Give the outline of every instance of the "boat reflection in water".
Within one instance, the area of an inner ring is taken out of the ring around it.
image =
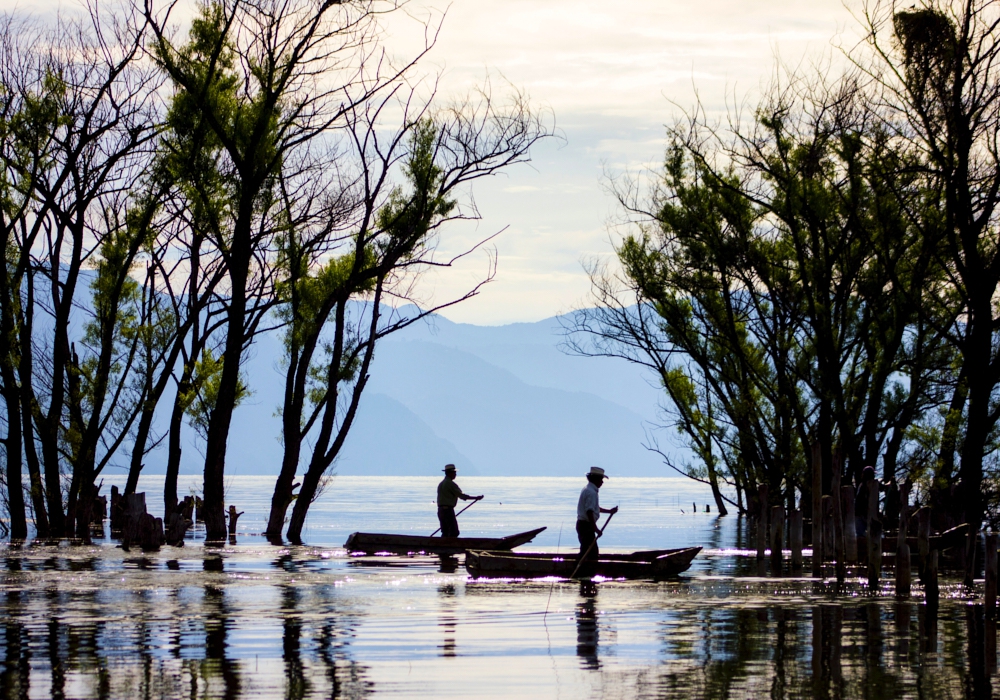
[[[869,596],[865,581],[851,572],[839,588],[834,578],[812,579],[808,557],[802,570],[759,571],[752,540],[739,518],[686,513],[663,504],[701,500],[682,479],[619,480],[605,489],[623,508],[602,541],[602,551],[617,552],[701,545],[705,547],[682,576],[662,580],[580,582],[554,578],[473,580],[465,571],[464,557],[348,557],[340,545],[352,530],[375,531],[389,521],[404,532],[429,532],[426,497],[435,480],[338,481],[341,498],[326,514],[317,509],[316,546],[283,547],[241,530],[237,545],[214,548],[195,540],[150,554],[124,553],[108,540],[95,546],[0,545],[0,698],[366,698],[558,697],[620,699],[758,698],[979,699],[999,695],[996,622],[983,614],[981,580],[970,593],[958,578],[942,578],[939,606],[926,606],[918,584],[911,599],[896,601],[888,575],[879,596]],[[566,495],[550,509],[574,517],[578,480],[482,480],[469,487],[493,494],[504,504],[503,519],[485,511],[462,525],[469,533],[502,534],[534,521],[555,496]],[[239,525],[265,522],[267,484],[236,481],[232,497],[246,512]],[[530,548],[575,557],[557,520]]]
[[[494,695],[547,696],[560,693],[609,698],[769,697],[780,698],[989,698],[1000,685],[997,675],[996,624],[957,582],[945,582],[939,606],[864,595],[861,582],[849,578],[844,588],[806,578],[757,578],[731,575],[741,554],[715,550],[685,578],[662,582],[581,582],[561,580],[471,580],[460,570],[443,574],[440,561],[429,557],[414,559],[411,568],[354,567],[343,553],[304,548],[241,547],[222,551],[193,547],[129,559],[111,547],[33,547],[7,550],[0,592],[0,697],[139,698],[165,697],[258,698],[362,697],[374,694],[445,697],[476,678]]]

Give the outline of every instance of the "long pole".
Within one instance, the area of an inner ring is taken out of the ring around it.
[[[477,498],[472,500],[472,502],[456,514],[456,518],[481,499]],[[440,527],[432,533],[431,537],[435,536],[438,532],[442,531]]]
[[[580,568],[594,546],[599,536],[595,532],[595,538],[590,544],[583,556],[579,560],[577,565],[570,578],[575,578]],[[600,530],[605,530],[616,512],[611,512],[605,522],[605,526]]]

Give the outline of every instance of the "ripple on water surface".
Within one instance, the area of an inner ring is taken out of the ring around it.
[[[844,587],[785,569],[779,577],[759,568],[737,519],[681,511],[680,504],[705,497],[682,479],[635,480],[601,492],[606,502],[623,506],[602,544],[610,551],[696,544],[706,547],[686,576],[666,582],[604,582],[591,586],[561,580],[509,581],[470,580],[461,568],[452,571],[435,558],[350,558],[338,546],[351,530],[423,532],[434,518],[405,501],[433,486],[433,480],[405,480],[395,493],[392,481],[342,479],[317,513],[313,547],[273,547],[255,535],[267,506],[255,482],[231,487],[230,498],[246,511],[237,545],[207,549],[199,540],[151,554],[125,553],[110,541],[92,546],[29,546],[1,549],[0,697],[142,698],[151,697],[549,697],[638,698],[748,697],[986,698],[998,687],[995,622],[986,620],[975,596],[955,581],[945,580],[939,610],[927,609],[918,585],[912,601],[896,602],[888,580],[881,596],[869,596],[859,572],[851,571]],[[468,489],[486,492],[515,514],[507,521],[484,514],[463,524],[468,533],[499,534],[546,523],[551,527],[530,549],[570,553],[573,533],[563,523],[539,521],[536,514],[566,508],[553,494],[574,505],[575,480],[469,480]]]

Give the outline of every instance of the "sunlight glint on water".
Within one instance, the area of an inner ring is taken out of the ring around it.
[[[602,504],[622,506],[601,544],[606,551],[699,545],[706,548],[685,577],[667,582],[604,582],[591,591],[567,581],[471,581],[462,570],[444,574],[436,557],[348,559],[340,546],[352,530],[430,534],[437,526],[433,502],[436,478],[337,477],[311,511],[304,547],[274,547],[259,537],[267,514],[271,478],[235,477],[228,484],[227,500],[244,512],[236,545],[210,550],[194,538],[185,546],[148,554],[121,551],[112,541],[86,546],[3,548],[0,697],[368,697],[510,697],[679,698],[702,697],[988,697],[997,686],[995,626],[956,581],[945,581],[939,614],[929,614],[918,589],[913,601],[895,602],[888,573],[883,597],[868,597],[859,573],[853,572],[842,592],[801,572],[759,570],[747,534],[734,516],[719,519],[705,489],[685,479],[610,479],[602,491]],[[496,536],[546,525],[549,529],[525,549],[575,551],[575,504],[582,479],[459,478],[466,491],[488,496],[460,518],[463,534]],[[143,478],[149,508],[158,515],[162,478]],[[192,478],[179,489],[182,495],[199,482]]]

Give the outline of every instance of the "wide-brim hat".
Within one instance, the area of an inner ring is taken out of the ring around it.
[[[453,464],[447,464],[442,471],[446,472],[451,471],[453,471],[457,472],[457,467]]]
[[[610,478],[605,474],[605,470],[603,468],[592,466],[590,470],[586,476],[596,476],[605,479]]]

